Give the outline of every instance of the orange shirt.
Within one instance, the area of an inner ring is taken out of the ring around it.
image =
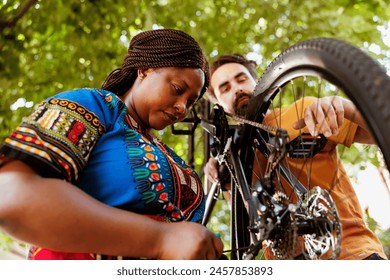
[[[351,147],[358,125],[344,118],[343,124],[338,134],[328,138],[328,142],[325,147],[321,152],[314,156],[311,167],[311,177],[309,183],[307,176],[299,172],[305,159],[290,159],[293,168],[297,171],[296,175],[305,186],[319,186],[330,193],[336,205],[342,226],[341,254],[339,259],[363,259],[374,253],[378,253],[381,257],[386,258],[382,245],[376,235],[367,227],[359,201],[351,183],[338,156],[336,146],[340,144]],[[275,126],[278,124],[288,131],[291,140],[297,136],[299,131],[294,129],[292,125],[302,113],[307,106],[312,103],[314,99],[310,98],[305,99],[280,110],[276,110],[266,116],[264,123]]]

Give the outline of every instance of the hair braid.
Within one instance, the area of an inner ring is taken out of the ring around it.
[[[205,83],[201,95],[205,92],[209,84],[208,63],[202,50],[197,42],[189,35],[181,31],[172,29],[157,29],[143,32],[137,35],[131,40],[128,51],[121,68],[116,69],[110,73],[103,84],[103,88],[111,91],[119,95],[123,95],[133,84],[137,76],[137,69],[143,69],[167,67],[199,68],[205,73]]]

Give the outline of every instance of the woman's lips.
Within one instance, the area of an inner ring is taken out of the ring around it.
[[[165,114],[172,123],[176,122],[178,119],[179,118],[175,115],[168,112],[164,112]]]

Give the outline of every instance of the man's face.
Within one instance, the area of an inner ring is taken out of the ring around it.
[[[250,74],[246,67],[238,63],[228,63],[219,67],[211,76],[211,85],[213,88],[218,104],[222,106],[227,113],[233,114],[242,115],[246,108],[252,95],[252,93],[256,85],[256,82]]]

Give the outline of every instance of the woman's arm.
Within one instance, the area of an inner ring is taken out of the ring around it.
[[[25,242],[51,249],[61,251],[94,253],[110,255],[164,259],[216,259],[222,254],[222,241],[204,227],[198,224],[187,222],[165,224],[134,213],[110,207],[94,199],[76,187],[62,180],[42,178],[38,175],[27,165],[20,161],[13,160],[0,168],[0,228],[12,236]]]

